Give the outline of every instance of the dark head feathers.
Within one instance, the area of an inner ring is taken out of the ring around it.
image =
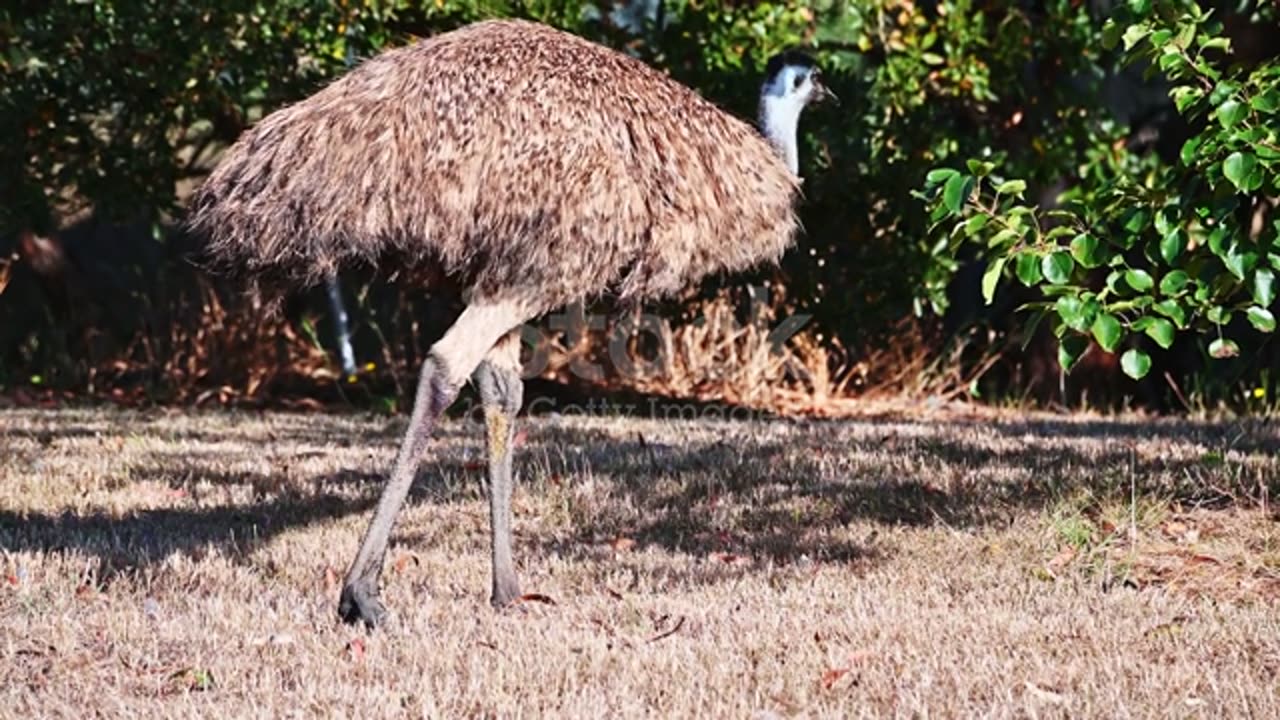
[[[795,66],[807,68],[813,68],[817,66],[815,59],[810,55],[800,50],[790,49],[775,55],[768,61],[765,71],[765,77],[770,78],[776,76],[785,66]]]

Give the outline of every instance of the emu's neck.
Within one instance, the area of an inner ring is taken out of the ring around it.
[[[766,92],[761,96],[759,112],[759,124],[761,132],[783,159],[793,174],[799,174],[798,162],[797,129],[800,115],[804,105],[795,96],[780,96]]]

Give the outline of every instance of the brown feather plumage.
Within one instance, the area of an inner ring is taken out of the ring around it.
[[[713,272],[738,270],[782,254],[797,227],[792,205],[800,183],[756,130],[638,60],[561,31],[523,21],[490,21],[473,25],[374,57],[308,99],[270,114],[233,145],[193,199],[190,226],[208,237],[209,256],[221,265],[307,284],[353,262],[437,269],[481,297],[518,300],[543,312],[581,298],[609,293],[631,300],[672,293]]]

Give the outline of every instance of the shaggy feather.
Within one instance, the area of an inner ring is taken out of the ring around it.
[[[372,58],[311,97],[269,115],[232,146],[193,199],[189,226],[208,237],[207,252],[216,263],[252,274],[308,285],[349,264],[364,263],[439,271],[475,294],[497,300],[512,298],[543,312],[584,297],[613,293],[626,300],[670,294],[713,272],[734,271],[780,256],[798,228],[792,207],[800,182],[755,129],[638,60],[561,31],[523,21],[489,21],[469,26]]]

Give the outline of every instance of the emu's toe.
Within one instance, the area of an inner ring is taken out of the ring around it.
[[[518,583],[513,578],[506,582],[495,582],[491,597],[491,605],[498,610],[509,606],[521,596]]]
[[[340,597],[338,612],[343,621],[349,624],[363,622],[368,628],[374,628],[383,624],[387,617],[386,611],[379,598],[376,586],[357,582],[344,587]]]

